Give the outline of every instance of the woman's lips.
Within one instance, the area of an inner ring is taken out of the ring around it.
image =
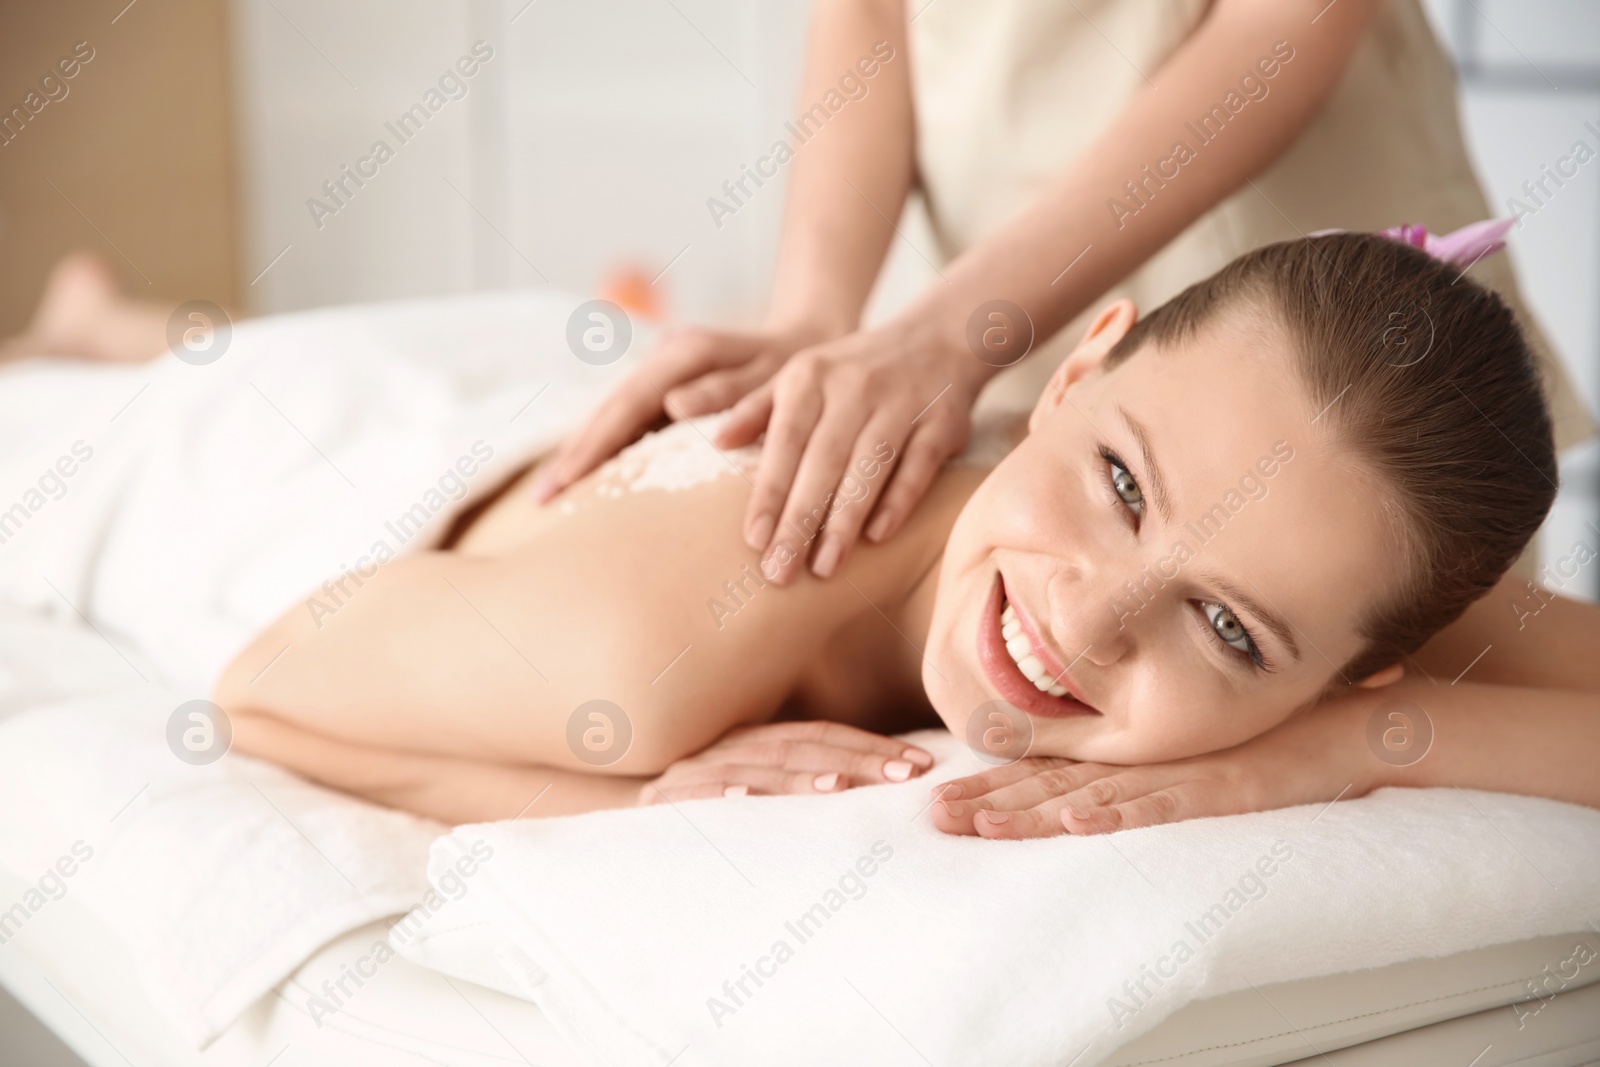
[[[978,626],[978,657],[984,672],[1004,700],[1026,713],[1046,717],[1063,717],[1098,713],[1095,709],[1067,694],[1053,695],[1038,688],[1022,671],[1006,646],[1001,616],[1006,600],[1003,579],[997,573]],[[1017,616],[1036,654],[1048,670],[1052,666],[1054,658],[1037,637],[1037,632],[1024,614],[1018,611]],[[1061,687],[1071,689],[1070,682],[1063,669],[1051,672]]]

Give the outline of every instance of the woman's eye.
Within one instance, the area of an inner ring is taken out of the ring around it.
[[[1259,653],[1247,630],[1233,612],[1220,604],[1208,603],[1202,605],[1214,631],[1225,644],[1249,656],[1256,662],[1260,661]]]
[[[1112,486],[1120,499],[1136,516],[1142,516],[1144,512],[1144,498],[1138,483],[1127,469],[1123,467],[1116,456],[1108,452],[1103,454],[1110,470]]]

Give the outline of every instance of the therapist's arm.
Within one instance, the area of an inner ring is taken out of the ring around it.
[[[997,370],[968,347],[967,325],[981,305],[1000,298],[1022,307],[1040,339],[1049,336],[1287,149],[1333,93],[1371,18],[1378,0],[1217,0],[1201,24],[1130,99],[1099,138],[1015,216],[950,264],[919,298],[889,321],[770,360],[771,353],[724,357],[713,408],[744,394],[716,441],[727,448],[767,435],[745,522],[746,542],[766,554],[774,531],[799,521],[841,490],[850,490],[848,464],[861,442],[889,441],[898,457],[895,469],[869,486],[865,507],[848,509],[828,525],[812,553],[780,567],[774,580],[785,585],[806,565],[823,578],[836,572],[863,533],[876,542],[894,535],[919,503],[943,462],[964,447],[976,394]],[[855,114],[863,139],[847,143],[843,135],[819,153],[834,127],[805,145],[795,163],[795,201],[787,220],[775,321],[789,321],[802,309],[845,307],[844,293],[865,296],[858,268],[882,256],[883,218],[897,219],[912,155],[908,79],[903,118],[883,76],[909,77],[903,41],[863,108]],[[1107,202],[1128,196],[1124,184],[1171,157],[1179,140],[1195,153],[1133,216],[1116,217]],[[1210,142],[1201,145],[1187,124],[1230,100],[1247,101]],[[593,422],[580,439],[608,443],[585,454],[591,466],[621,442],[615,408]],[[638,385],[638,400],[661,410],[660,394],[685,378]],[[844,45],[830,63],[812,56],[807,92],[852,50]],[[865,161],[883,169],[873,184],[840,180]],[[882,4],[824,5],[826,13],[842,11],[882,18]],[[870,240],[872,252],[843,269],[833,256]],[[1247,77],[1266,87],[1266,96],[1249,100],[1241,84]],[[889,33],[889,26],[871,20],[871,33]],[[1270,80],[1262,73],[1262,61],[1277,65]],[[561,476],[576,469],[569,450]]]
[[[534,495],[545,501],[614,454],[664,414],[684,419],[725,409],[766,381],[796,352],[854,331],[891,239],[913,179],[913,119],[903,0],[817,0],[813,8],[802,83],[793,124],[808,122],[805,111],[833,94],[847,103],[819,129],[811,118],[805,142],[786,132],[781,138],[795,153],[786,164],[769,151],[753,163],[771,189],[748,183],[718,197],[738,214],[748,199],[777,196],[776,186],[787,178],[788,188],[769,310],[762,328],[749,332],[687,327],[668,331],[636,372],[610,395],[580,433],[568,440],[541,472]],[[749,221],[723,216],[716,228],[725,235]]]

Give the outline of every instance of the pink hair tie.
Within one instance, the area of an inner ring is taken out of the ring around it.
[[[1466,268],[1488,255],[1498,252],[1505,247],[1504,237],[1515,224],[1516,218],[1503,219],[1489,219],[1467,225],[1449,234],[1438,236],[1429,234],[1424,226],[1416,224],[1405,224],[1379,231],[1378,235],[1420,249],[1442,262]],[[1317,231],[1307,236],[1314,237],[1350,231],[1332,229]]]

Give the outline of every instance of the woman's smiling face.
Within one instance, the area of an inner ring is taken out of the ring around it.
[[[1224,311],[1178,350],[1146,349],[1105,370],[1103,357],[1134,322],[1134,306],[1124,300],[1106,310],[1057,372],[1030,418],[1028,435],[971,496],[951,533],[942,564],[922,678],[934,707],[952,731],[967,738],[975,712],[985,722],[996,700],[1026,712],[1031,754],[1117,763],[1151,763],[1226,748],[1262,733],[1314,698],[1364,646],[1357,627],[1378,596],[1400,578],[1398,551],[1371,482],[1319,419],[1293,369],[1290,342],[1260,314]]]

